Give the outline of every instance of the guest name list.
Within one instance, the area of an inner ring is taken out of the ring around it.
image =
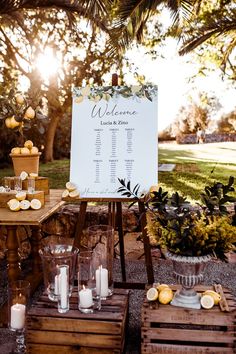
[[[118,92],[112,97],[100,97],[100,99],[89,99],[88,97],[74,96],[73,103],[72,126],[71,155],[70,180],[77,185],[80,192],[81,197],[92,198],[109,198],[122,197],[116,192],[120,185],[118,178],[127,179],[134,187],[138,182],[141,191],[147,191],[152,185],[157,183],[157,93],[153,99],[149,100],[145,97],[138,97],[134,95],[130,97],[123,96]]]

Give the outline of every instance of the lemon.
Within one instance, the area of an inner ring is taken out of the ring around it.
[[[14,154],[20,154],[21,152],[21,148],[19,147],[15,147],[11,149],[11,153]]]
[[[212,296],[207,294],[205,295],[203,295],[200,300],[201,306],[205,309],[211,309],[214,305],[214,300]]]
[[[73,198],[78,197],[80,196],[78,195],[80,195],[78,190],[76,189],[70,192],[69,193],[69,197]]]
[[[25,210],[29,209],[31,205],[30,201],[25,199],[25,200],[20,201],[20,209]]]
[[[26,142],[25,140],[24,147],[25,147],[29,149],[32,149],[33,145],[33,142],[31,140],[27,140]]]
[[[26,192],[24,191],[20,191],[18,192],[17,192],[16,196],[15,196],[18,201],[21,201],[26,199]]]
[[[25,112],[24,117],[26,119],[33,119],[35,116],[35,112],[33,108],[29,106]]]
[[[76,190],[76,185],[69,181],[69,182],[66,183],[66,190],[67,188],[69,192]]]
[[[11,199],[8,203],[9,209],[12,211],[19,211],[20,209],[20,202],[16,199]]]
[[[16,97],[16,102],[20,105],[22,105],[24,102],[24,97],[21,95],[19,93]]]
[[[159,298],[158,298],[160,303],[162,304],[166,304],[170,303],[170,302],[173,298],[173,293],[172,289],[168,288],[165,288],[159,292]]]
[[[152,288],[149,288],[146,294],[147,300],[150,301],[154,301],[158,299],[158,290],[154,287],[150,287]]]
[[[11,129],[12,128],[11,123],[11,118],[6,118],[5,120],[5,124],[7,128]]]
[[[62,194],[62,198],[65,198],[69,196],[69,190],[65,189],[67,190],[64,190]]]
[[[11,127],[12,129],[16,127],[20,126],[20,122],[17,121],[13,115],[10,119],[11,121]]]
[[[39,151],[37,147],[35,146],[33,146],[30,151],[31,154],[38,154]]]
[[[20,174],[20,177],[22,181],[24,180],[28,177],[28,173],[24,171],[23,170]]]
[[[32,209],[37,210],[41,208],[42,206],[41,201],[38,199],[35,198],[31,200],[30,205]]]
[[[22,155],[26,155],[30,154],[30,150],[28,148],[24,147],[20,149],[20,151]]]
[[[34,178],[38,177],[38,174],[36,173],[29,173],[29,177]]]
[[[221,299],[220,293],[219,295],[217,292],[216,292],[212,290],[207,290],[202,294],[204,295],[208,295],[212,296],[212,297],[214,300],[214,305],[217,305]]]
[[[170,288],[167,284],[159,284],[158,283],[157,288],[159,292],[167,288],[167,289],[171,289]]]

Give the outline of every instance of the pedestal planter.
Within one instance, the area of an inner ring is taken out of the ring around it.
[[[174,275],[177,281],[183,287],[178,291],[177,291],[170,305],[189,308],[200,309],[201,307],[200,302],[200,298],[194,289],[194,287],[202,282],[204,277],[203,273],[207,262],[211,261],[211,256],[209,255],[202,256],[196,257],[190,257],[178,255],[172,253],[168,251],[164,255],[173,262]]]
[[[10,156],[12,159],[13,164],[14,172],[16,176],[20,175],[21,172],[24,171],[28,173],[34,173],[38,174],[39,168],[39,160],[41,153],[37,153],[39,154],[31,154],[27,155],[19,154],[10,154]]]

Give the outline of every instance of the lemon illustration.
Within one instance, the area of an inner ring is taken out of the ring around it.
[[[32,199],[30,203],[31,208],[35,210],[36,210],[40,209],[42,205],[40,200],[35,198],[36,199]]]
[[[154,301],[158,299],[158,290],[154,287],[150,287],[152,288],[149,288],[146,294],[147,300],[150,301]]]
[[[205,309],[211,309],[214,305],[214,300],[212,296],[207,294],[205,295],[203,295],[200,300],[201,306]]]
[[[160,303],[162,304],[166,304],[170,303],[170,302],[173,298],[173,291],[171,289],[166,287],[167,288],[165,288],[159,292],[159,298],[158,298]]]
[[[207,290],[202,294],[204,295],[208,295],[212,296],[212,297],[214,300],[214,305],[217,305],[221,299],[220,293],[219,295],[217,292],[216,292],[212,290]]]

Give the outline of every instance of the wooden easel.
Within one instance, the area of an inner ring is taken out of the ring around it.
[[[108,223],[118,230],[120,253],[120,257],[122,277],[122,282],[115,282],[115,287],[145,289],[145,283],[128,283],[126,280],[125,257],[124,248],[124,240],[122,210],[122,203],[131,202],[135,200],[131,198],[80,198],[80,209],[79,214],[76,225],[74,241],[74,245],[79,248],[80,248],[84,225],[85,225],[86,211],[88,202],[99,202],[108,203]],[[153,284],[154,280],[153,268],[152,263],[151,252],[149,240],[146,229],[146,219],[144,202],[138,202],[139,210],[141,217],[140,219],[143,243],[144,247],[145,262],[147,275],[148,284]],[[118,75],[113,73],[112,78],[112,85],[117,87],[118,83]]]

